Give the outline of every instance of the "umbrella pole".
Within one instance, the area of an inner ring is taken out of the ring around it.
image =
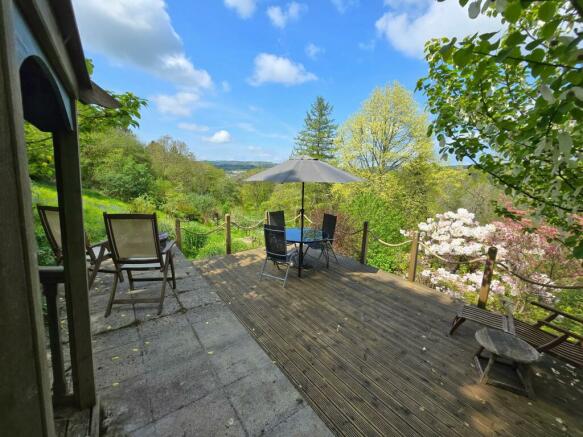
[[[304,225],[304,182],[302,182],[301,197],[301,209],[300,211],[301,217],[300,246],[299,261],[298,272],[298,277],[301,277],[302,268],[303,264],[303,247]]]

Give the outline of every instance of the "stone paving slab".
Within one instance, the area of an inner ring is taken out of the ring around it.
[[[297,391],[238,321],[228,307],[188,260],[177,251],[176,261],[177,289],[167,288],[163,313],[158,317],[155,304],[114,305],[110,318],[105,318],[104,313],[112,281],[112,275],[100,274],[90,294],[95,374],[98,391],[104,410],[103,432],[107,436],[302,436],[330,436],[330,432]],[[154,295],[159,291],[160,283],[138,283],[145,293]],[[118,297],[129,296],[127,278],[118,288]]]

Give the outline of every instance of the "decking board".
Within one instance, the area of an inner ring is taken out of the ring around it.
[[[475,325],[467,324],[453,338],[445,335],[457,307],[448,297],[418,285],[345,259],[338,265],[332,262],[329,271],[321,266],[301,279],[290,277],[286,289],[282,288],[280,282],[265,278],[259,283],[258,276],[263,258],[261,251],[247,251],[239,254],[199,261],[195,265],[261,346],[301,392],[331,430],[340,435],[583,435],[583,416],[576,407],[583,399],[581,383],[570,386],[535,384],[537,398],[532,400],[489,386],[480,385],[471,360],[477,346],[473,338]],[[564,372],[572,370],[548,359],[536,367],[548,381],[551,365]],[[573,373],[581,380],[581,372]]]

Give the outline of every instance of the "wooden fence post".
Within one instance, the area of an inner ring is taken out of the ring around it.
[[[264,218],[264,224],[269,224],[269,215],[268,211],[265,211]]]
[[[363,222],[362,240],[361,244],[360,263],[362,264],[366,264],[367,253],[368,247],[368,225],[369,225],[368,221]]]
[[[181,251],[182,249],[182,244],[181,227],[181,223],[179,218],[175,218],[175,234],[176,244]]]
[[[489,293],[492,280],[493,272],[496,259],[497,251],[497,247],[489,247],[487,254],[487,259],[485,263],[484,272],[481,287],[479,293],[477,306],[480,308],[485,308],[487,303]]]
[[[418,259],[419,237],[419,231],[415,232],[415,233],[411,242],[411,247],[409,257],[408,280],[415,283],[417,265]]]
[[[231,245],[231,218],[230,214],[226,214],[225,217],[225,233],[226,239],[225,237],[226,243],[226,253],[227,255],[231,254],[232,250]]]

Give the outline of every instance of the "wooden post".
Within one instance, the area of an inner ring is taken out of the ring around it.
[[[175,232],[176,244],[181,251],[182,249],[182,244],[181,227],[181,223],[179,218],[175,218]]]
[[[227,255],[231,254],[232,250],[231,243],[231,218],[230,214],[226,214],[225,217],[225,227],[226,253]]]
[[[265,211],[264,216],[264,224],[269,224],[269,216],[268,211]]]
[[[363,224],[362,239],[361,246],[360,259],[360,263],[362,264],[366,264],[367,253],[368,247],[368,228],[369,224],[367,220]]]
[[[46,351],[45,338],[37,264],[31,192],[23,124],[24,124],[19,72],[16,60],[17,43],[14,22],[16,3],[9,1],[0,1],[0,178],[3,184],[0,193],[0,229],[4,230],[0,255],[0,324],[0,425],[2,435],[54,436],[55,432]]]
[[[42,267],[39,269],[40,277],[47,305],[47,316],[53,376],[53,400],[55,404],[64,404],[67,392],[67,385],[65,375],[65,370],[62,346],[60,332],[60,320],[57,299],[58,283],[64,283],[64,269],[61,265],[57,267]]]
[[[63,263],[65,275],[65,288],[70,345],[73,386],[76,406],[81,409],[92,407],[96,401],[91,334],[85,245],[79,148],[76,123],[73,131],[60,130],[53,133],[53,140],[55,159],[55,173],[60,215],[63,252]],[[76,114],[75,103],[71,103],[71,113]]]
[[[415,233],[411,243],[411,247],[409,256],[408,279],[410,282],[415,282],[416,273],[418,257],[419,239],[419,231],[415,232]]]
[[[484,272],[481,287],[479,293],[478,302],[477,306],[480,308],[485,308],[488,300],[488,297],[492,280],[493,273],[497,252],[497,247],[489,247],[487,254],[487,259],[485,263]]]

